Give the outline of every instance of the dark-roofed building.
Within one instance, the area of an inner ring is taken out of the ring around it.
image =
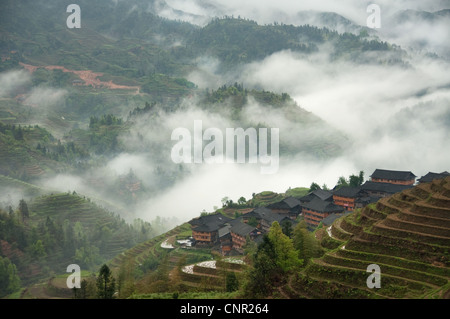
[[[239,223],[242,223],[242,218],[236,218],[238,219],[233,219],[227,222],[218,230],[218,234],[220,245],[220,249],[223,255],[227,255],[231,253],[233,246],[231,232],[231,228],[235,225]]]
[[[347,211],[353,211],[356,207],[356,201],[360,198],[365,196],[365,192],[359,187],[352,187],[344,186],[333,192],[333,203],[343,208]]]
[[[192,228],[192,235],[196,243],[204,244],[208,245],[212,245],[217,243],[219,239],[219,229],[223,227],[226,223],[233,220],[219,213],[216,214],[202,216],[198,218],[192,219],[189,223]]]
[[[358,197],[355,201],[355,209],[360,208],[362,208],[372,203],[376,203],[380,198],[379,196],[372,196],[366,195],[368,196]]]
[[[313,228],[317,227],[322,220],[328,216],[333,213],[341,213],[345,210],[343,208],[331,202],[325,201],[318,198],[315,198],[309,202],[302,205],[302,213],[304,217],[305,222],[307,223],[309,227]]]
[[[388,183],[392,184],[405,185],[414,185],[416,176],[412,172],[408,171],[399,171],[379,169],[376,169],[370,177],[372,182]]]
[[[402,192],[403,190],[408,189],[413,187],[413,185],[403,185],[377,182],[367,181],[361,187],[362,190],[365,191],[368,196],[373,197],[386,197],[396,193]]]
[[[268,232],[273,222],[276,221],[281,224],[282,221],[285,217],[275,213],[270,209],[265,207],[258,207],[248,213],[243,215],[243,223],[247,223],[253,218],[258,222],[257,228],[264,232]]]
[[[442,179],[450,175],[447,171],[445,171],[441,173],[436,173],[430,172],[423,176],[419,179],[418,180],[419,183],[424,183],[431,182],[436,179]]]
[[[281,215],[295,220],[297,217],[301,212],[301,204],[299,200],[293,197],[288,197],[280,201],[269,205],[266,207],[272,210],[272,212],[273,212]]]
[[[309,202],[315,198],[318,198],[324,201],[329,201],[330,203],[333,199],[333,193],[329,191],[320,189],[318,189],[316,190],[311,192],[304,196],[299,199],[302,205],[302,203],[304,203]]]
[[[231,227],[230,232],[232,240],[232,248],[238,251],[239,252],[243,252],[243,248],[246,242],[247,237],[251,237],[249,238],[253,240],[262,233],[262,232],[255,227],[254,227],[242,222],[237,222],[239,223],[236,223]]]

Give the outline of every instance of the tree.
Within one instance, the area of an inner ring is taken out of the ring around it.
[[[92,299],[97,297],[97,293],[96,282],[95,276],[94,275],[86,279],[83,279],[80,284],[80,288],[73,288],[73,298],[76,299]]]
[[[23,199],[22,198],[19,202],[19,211],[22,217],[22,221],[26,220],[25,219],[25,218],[29,218],[29,210],[26,201]]]
[[[292,222],[289,220],[284,220],[281,225],[283,233],[284,234],[288,237],[291,238],[293,229],[292,228]]]
[[[40,239],[30,246],[30,253],[33,258],[40,259],[46,257],[46,253],[45,250],[44,245]]]
[[[279,281],[280,274],[279,269],[274,262],[276,256],[274,246],[266,234],[261,244],[259,245],[257,250],[252,259],[253,265],[249,270],[246,277],[247,281],[244,286],[244,291],[245,295],[251,298],[260,298],[268,296],[271,292],[273,288],[273,283]]]
[[[301,262],[298,258],[298,252],[294,248],[292,240],[287,236],[283,232],[281,227],[279,223],[275,221],[272,225],[268,233],[268,237],[273,244],[276,257],[275,261],[276,265],[280,267],[283,272],[287,272],[294,269],[296,267],[301,265]]]
[[[228,205],[229,201],[229,197],[225,196],[227,197],[225,197],[221,199],[222,207],[224,207]]]
[[[134,258],[129,258],[121,264],[119,271],[117,283],[119,298],[126,298],[130,296],[135,290],[134,275],[135,269]]]
[[[86,243],[86,245],[79,248],[75,250],[75,261],[82,266],[89,268],[90,268],[98,262],[99,258],[99,251],[98,247],[91,245],[88,244],[90,243]]]
[[[310,186],[309,192],[312,192],[318,189],[320,189],[320,187],[317,183],[313,182]]]
[[[299,259],[303,260],[305,266],[310,258],[319,257],[322,255],[322,250],[318,241],[314,237],[313,233],[309,232],[307,228],[307,225],[305,221],[301,221],[301,222],[297,224],[294,230],[293,235],[293,243],[294,247],[298,252]]]
[[[349,184],[347,180],[346,180],[344,176],[340,176],[342,177],[339,177],[337,184],[337,188],[340,188],[345,186],[349,186]]]
[[[226,276],[226,291],[228,292],[232,292],[238,290],[239,286],[239,283],[235,273],[232,271],[230,272],[228,272]]]
[[[16,265],[12,263],[9,259],[5,257],[4,258],[0,256],[0,297],[5,296],[14,292],[20,288],[20,279],[17,273]]]
[[[115,279],[112,274],[111,270],[109,268],[105,263],[100,269],[98,278],[97,279],[97,297],[100,299],[112,299],[114,298],[115,288]]]

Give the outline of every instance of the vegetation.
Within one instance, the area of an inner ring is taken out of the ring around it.
[[[120,217],[101,208],[88,200],[77,195],[64,193],[36,197],[30,204],[23,199],[15,210],[11,207],[6,211],[0,209],[0,238],[3,256],[12,262],[17,269],[16,275],[20,276],[22,284],[31,284],[59,270],[76,261],[83,269],[92,269],[98,266],[101,262],[113,257],[125,249],[131,247],[140,242],[154,236],[157,230],[153,229],[151,224],[144,222],[135,223],[136,227],[128,224]],[[61,211],[61,207],[66,208]]]
[[[243,127],[267,127],[268,123],[252,119],[247,114],[250,101],[264,112],[276,112],[292,125],[296,143],[280,138],[280,153],[287,157],[300,154],[322,158],[340,155],[347,141],[344,135],[301,107],[285,92],[270,92],[262,88],[250,88],[233,81],[205,91],[190,81],[192,72],[202,70],[198,62],[204,55],[217,60],[217,73],[232,74],[244,64],[260,61],[277,52],[288,50],[307,59],[325,46],[330,48],[331,60],[403,66],[403,51],[395,46],[368,36],[368,32],[340,34],[325,28],[279,24],[262,25],[247,19],[228,17],[216,18],[203,27],[162,18],[152,13],[145,1],[78,0],[77,4],[90,10],[83,10],[83,29],[69,30],[63,23],[61,6],[52,1],[5,1],[1,11],[0,70],[5,77],[12,74],[25,81],[10,91],[3,90],[0,99],[0,183],[2,196],[0,206],[0,297],[34,298],[37,290],[46,298],[60,297],[69,298],[280,298],[437,298],[448,297],[448,182],[433,183],[381,201],[336,221],[328,232],[324,227],[311,234],[300,219],[296,226],[274,223],[260,245],[249,240],[238,262],[228,261],[208,248],[185,248],[175,241],[191,236],[191,226],[183,224],[166,232],[167,220],[158,217],[152,223],[127,217],[141,199],[147,200],[189,174],[181,166],[167,167],[159,145],[146,141],[146,129],[158,127],[166,118],[186,109],[186,104],[194,104],[203,112],[223,117]],[[248,198],[223,198],[219,211],[228,216],[238,217],[248,209],[266,206],[291,196],[300,197],[321,187],[314,182],[308,187],[288,189],[284,194],[265,190]],[[155,165],[151,180],[130,170],[119,176],[101,171],[107,161],[122,153],[134,154],[142,150],[151,153]],[[47,190],[41,181],[58,178],[60,174],[73,174],[85,179],[90,186],[114,198],[115,204],[67,190]],[[367,290],[365,268],[368,263],[379,263],[383,272],[383,289]],[[80,288],[67,292],[63,271],[74,262],[84,269]],[[362,185],[364,172],[337,180],[337,187]],[[170,240],[174,248],[165,248],[160,245]],[[134,136],[138,142],[127,143]],[[248,222],[256,226],[256,219]]]

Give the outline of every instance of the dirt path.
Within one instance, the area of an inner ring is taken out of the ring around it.
[[[103,73],[97,73],[90,70],[85,71],[81,71],[71,70],[66,68],[62,66],[58,66],[52,65],[43,67],[35,66],[20,62],[18,63],[31,73],[35,72],[39,68],[43,68],[49,70],[53,70],[58,69],[64,72],[72,73],[78,76],[84,83],[80,85],[87,86],[91,86],[95,88],[123,89],[135,90],[135,94],[140,94],[140,86],[128,86],[115,84],[111,80],[107,82],[99,80],[98,77],[103,76]]]

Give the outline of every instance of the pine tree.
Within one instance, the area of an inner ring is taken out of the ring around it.
[[[112,274],[111,270],[109,268],[105,263],[100,269],[98,278],[97,279],[97,297],[100,299],[112,299],[114,298],[115,288],[115,279]]]
[[[19,203],[19,211],[22,217],[22,221],[23,221],[27,218],[29,218],[29,210],[26,201],[23,199],[21,199]]]
[[[232,272],[228,272],[226,276],[226,290],[227,292],[231,292],[236,291],[239,287],[239,283],[235,273],[231,271]]]
[[[268,233],[268,237],[273,244],[276,256],[275,263],[280,267],[283,272],[287,272],[302,264],[298,257],[298,252],[294,248],[292,240],[287,236],[283,232],[281,227],[279,223],[275,221],[272,225]]]
[[[304,260],[304,266],[307,262],[310,258],[320,257],[322,253],[319,243],[314,237],[313,233],[309,232],[307,228],[307,225],[305,221],[301,221],[295,228],[293,234],[293,243],[296,250],[298,251],[299,255],[298,255],[300,259]]]

